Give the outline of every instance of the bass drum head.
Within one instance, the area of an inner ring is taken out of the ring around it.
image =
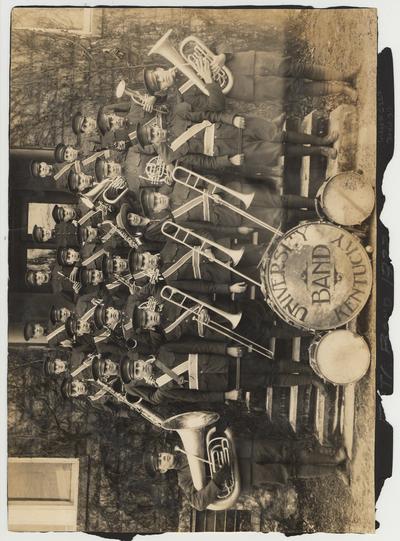
[[[323,185],[321,201],[322,210],[327,218],[331,221],[344,226],[351,226],[361,224],[372,213],[375,203],[375,195],[373,187],[360,174],[353,172],[344,172],[336,175],[330,179]]]
[[[366,373],[370,364],[370,351],[366,342],[363,337],[348,330],[336,330],[326,334],[322,338],[318,337],[316,348],[312,349],[311,346],[309,351],[313,361],[310,364],[316,373],[328,382],[338,385],[343,385],[358,382]]]
[[[327,330],[341,327],[357,316],[368,300],[372,286],[372,273],[371,264],[367,253],[357,238],[346,230],[327,222],[311,222],[296,226],[277,240],[262,263],[260,278],[269,305],[281,318],[295,326],[309,330]]]

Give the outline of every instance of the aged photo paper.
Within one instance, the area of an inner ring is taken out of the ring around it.
[[[376,178],[377,164],[377,13],[375,9],[54,7],[24,7],[11,10],[10,49],[8,392],[8,530],[21,532],[72,531],[121,534],[180,532],[374,533],[375,529],[375,473],[377,230]]]

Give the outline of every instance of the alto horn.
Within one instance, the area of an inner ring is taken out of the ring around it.
[[[186,76],[194,84],[199,88],[201,92],[207,96],[209,96],[209,92],[204,83],[192,68],[172,45],[169,40],[169,37],[172,32],[172,28],[162,36],[152,48],[148,54],[149,56],[153,54],[158,54],[162,56],[170,62]]]
[[[163,184],[171,185],[172,183],[166,164],[158,155],[149,160],[146,164],[145,168],[144,175],[139,175],[139,178],[144,180],[148,182],[153,185],[159,186]]]
[[[127,87],[125,80],[122,79],[118,85],[115,92],[116,97],[121,98],[124,94],[130,97],[134,103],[138,105],[143,108],[144,104],[145,98],[139,91],[133,90]],[[167,112],[166,108],[161,108],[153,107],[153,111],[157,112],[161,114],[166,114]]]
[[[117,203],[128,191],[128,186],[126,180],[122,177],[117,177],[110,183],[104,191],[102,197],[105,203],[112,205]],[[113,194],[107,195],[108,190],[120,192],[117,195]]]
[[[230,323],[232,330],[236,328],[240,322],[242,316],[242,312],[236,313],[231,313],[218,308],[194,297],[186,293],[184,293],[178,289],[167,285],[162,288],[160,294],[163,299],[191,313],[193,313],[195,317],[199,318],[199,313],[201,309],[205,308],[210,311],[215,313]],[[188,306],[187,300],[191,301],[196,304]]]

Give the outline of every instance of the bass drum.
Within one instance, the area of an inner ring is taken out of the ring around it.
[[[372,286],[372,270],[368,254],[356,237],[343,228],[324,222],[309,222],[297,226],[287,232],[272,243],[261,264],[261,281],[264,294],[269,305],[282,319],[295,326],[311,331],[332,329],[341,327],[357,316],[368,300]]]
[[[373,187],[359,174],[355,172],[343,172],[332,177],[322,184],[317,194],[317,210],[321,218],[326,218],[331,221],[344,226],[352,226],[360,224],[369,217],[373,210],[375,203],[375,196]]]
[[[348,330],[335,330],[323,335],[316,336],[309,347],[309,354],[310,366],[320,377],[326,381],[336,385],[344,385],[357,382],[366,374],[370,364],[370,350],[364,338],[359,335]]]

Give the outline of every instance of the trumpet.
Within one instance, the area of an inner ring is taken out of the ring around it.
[[[148,161],[145,167],[145,175],[139,175],[139,178],[149,182],[151,185],[159,186],[163,184],[172,185],[172,180],[168,171],[167,167],[165,163],[159,156],[155,156]]]
[[[197,86],[204,95],[209,96],[209,92],[205,84],[192,68],[170,42],[169,37],[172,32],[170,28],[158,41],[152,48],[148,54],[149,56],[153,54],[158,54],[164,57],[178,69],[189,79],[191,83]]]
[[[164,286],[159,294],[164,300],[184,309],[188,312],[193,314],[195,321],[215,332],[247,348],[249,352],[254,352],[269,359],[273,359],[273,352],[267,348],[248,338],[232,330],[235,329],[241,320],[242,313],[234,314],[225,311],[197,299],[171,286]],[[232,329],[230,329],[219,323],[211,319],[207,321],[201,318],[201,310],[204,308],[215,313],[227,320],[231,323]],[[192,301],[190,305],[186,302],[188,300]]]
[[[114,234],[118,234],[131,248],[138,248],[142,244],[140,240],[134,238],[126,231],[120,228],[109,220],[107,220],[101,223],[104,225],[110,225],[110,230],[103,237],[103,241],[109,240]]]
[[[181,166],[176,166],[172,173],[173,180],[199,193],[207,195],[212,200],[218,204],[221,204],[236,213],[263,228],[273,233],[278,236],[282,236],[282,232],[278,229],[268,224],[262,220],[245,211],[233,204],[219,197],[217,198],[216,190],[218,190],[234,196],[238,199],[248,208],[253,200],[254,194],[243,194],[222,185],[210,179]],[[201,188],[198,185],[200,181],[211,188],[209,191]],[[186,178],[179,178],[178,172],[185,174]],[[194,179],[194,182],[190,182]]]
[[[210,63],[212,79],[221,87],[223,94],[227,94],[232,88],[234,80],[231,70],[225,66],[218,66],[214,64],[214,62],[216,55],[198,38],[196,36],[190,35],[181,42],[179,50],[182,57],[196,70],[196,61],[205,59]],[[191,87],[188,86],[184,88],[186,90]]]
[[[162,225],[161,230],[163,234],[174,241],[179,243],[185,246],[191,250],[197,250],[200,254],[233,273],[261,288],[261,283],[246,275],[234,268],[239,262],[242,256],[243,256],[244,248],[236,249],[229,249],[209,239],[205,238],[191,230],[179,224],[169,221],[165,221]],[[215,257],[210,258],[206,251],[208,245],[224,253],[230,257],[233,265],[224,262]]]
[[[128,186],[126,180],[121,176],[114,179],[104,191],[102,197],[105,203],[111,205],[116,204],[128,191]],[[106,195],[108,191],[111,191],[110,195]],[[117,192],[117,195],[114,193]]]
[[[122,79],[118,85],[116,89],[115,94],[117,98],[121,98],[125,94],[131,98],[133,102],[143,108],[144,104],[145,97],[138,91],[130,89],[126,86],[126,82]],[[165,114],[169,111],[164,107],[153,107],[153,111],[161,114]]]

